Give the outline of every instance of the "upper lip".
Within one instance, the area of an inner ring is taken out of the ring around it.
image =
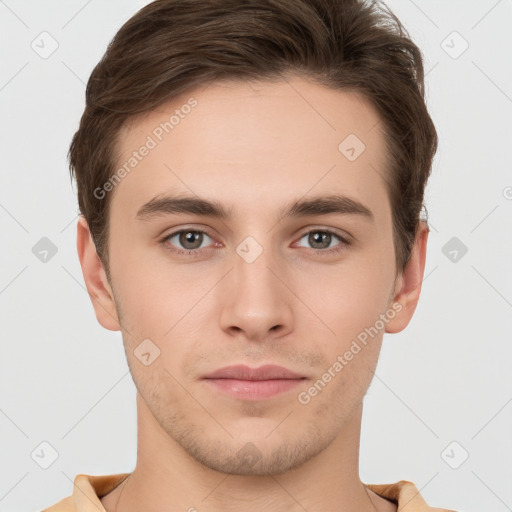
[[[283,367],[269,364],[254,369],[244,365],[236,365],[224,367],[209,374],[204,377],[206,379],[232,379],[258,381],[261,380],[286,379],[302,379],[306,377],[295,373]]]

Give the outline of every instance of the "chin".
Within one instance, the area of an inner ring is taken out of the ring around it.
[[[300,466],[323,451],[334,440],[328,435],[322,436],[318,426],[305,429],[299,437],[295,431],[293,436],[284,429],[279,434],[275,431],[265,429],[264,435],[257,428],[254,432],[246,430],[242,435],[237,436],[227,427],[232,437],[225,432],[219,434],[220,438],[204,437],[205,431],[202,427],[190,427],[185,429],[186,434],[181,436],[178,441],[182,448],[194,459],[204,466],[216,471],[227,474],[245,476],[267,476],[287,472]]]

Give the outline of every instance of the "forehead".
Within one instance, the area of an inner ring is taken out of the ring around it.
[[[135,215],[137,207],[159,194],[187,193],[216,199],[239,208],[249,207],[248,199],[257,197],[270,208],[276,202],[333,190],[354,195],[368,203],[382,202],[385,187],[387,154],[380,117],[371,104],[361,94],[331,89],[298,76],[277,82],[243,82],[227,80],[195,88],[152,111],[132,120],[121,130],[117,152],[117,169],[124,167],[126,171],[114,190],[115,203],[131,216]]]

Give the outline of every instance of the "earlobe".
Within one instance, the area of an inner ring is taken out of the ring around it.
[[[97,320],[103,327],[109,330],[116,331],[121,330],[113,294],[112,290],[108,282],[103,265],[97,253],[86,219],[80,214],[77,226],[77,249],[83,275],[87,290],[93,305]]]
[[[392,303],[400,304],[400,309],[394,318],[387,323],[385,333],[397,333],[403,330],[409,323],[415,311],[420,295],[426,260],[426,252],[429,229],[425,221],[420,221],[416,235],[410,258],[403,272],[399,277],[397,281],[397,289],[394,297]]]

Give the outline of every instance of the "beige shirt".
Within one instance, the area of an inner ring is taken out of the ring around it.
[[[66,497],[54,505],[41,512],[106,512],[99,499],[106,495],[121,483],[130,473],[122,473],[110,475],[94,475],[78,474],[75,478],[72,496]],[[368,489],[398,505],[399,512],[407,506],[407,512],[456,512],[451,510],[430,507],[424,500],[416,487],[412,482],[402,480],[396,483],[388,484],[365,484]]]

